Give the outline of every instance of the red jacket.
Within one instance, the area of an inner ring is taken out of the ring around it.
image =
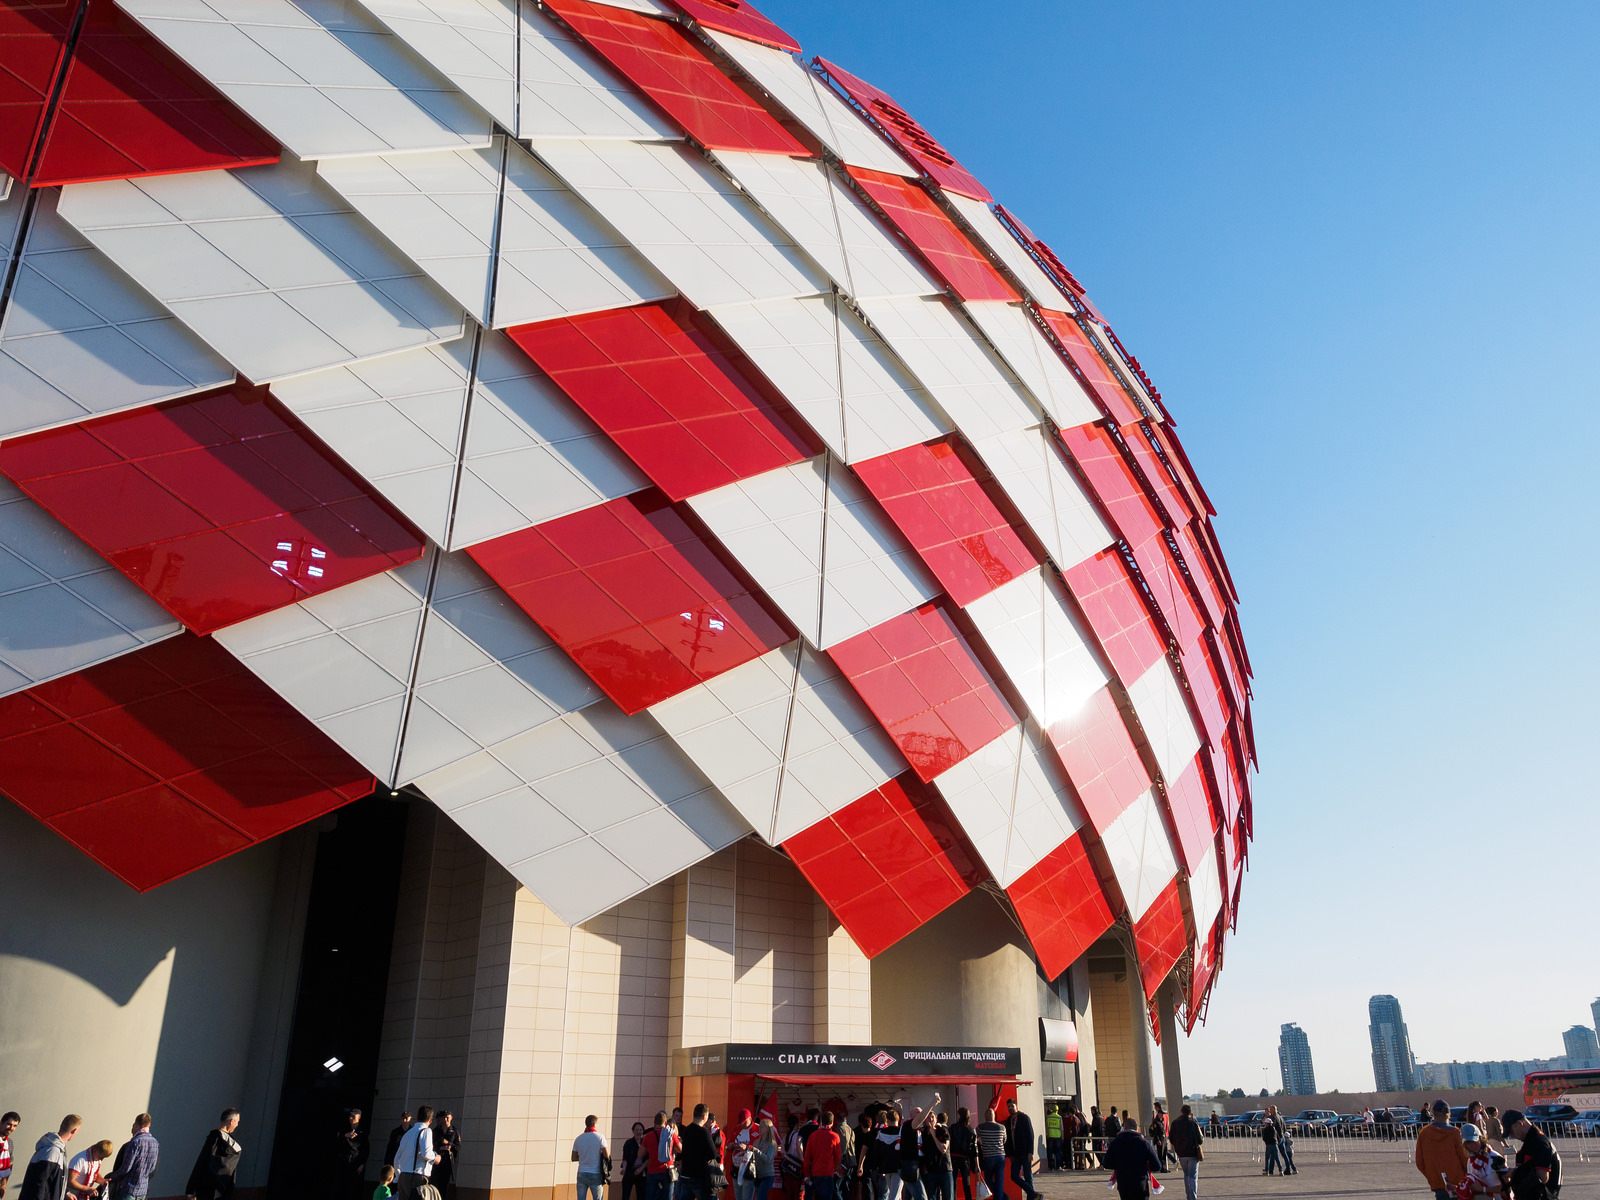
[[[644,1137],[641,1153],[645,1160],[647,1175],[656,1175],[668,1172],[681,1148],[681,1142],[676,1134],[672,1134],[669,1153],[671,1157],[665,1162],[659,1160],[659,1144],[661,1135],[669,1132],[666,1127],[649,1129]]]
[[[832,1177],[839,1171],[842,1157],[841,1139],[833,1129],[825,1126],[815,1130],[807,1140],[802,1159],[802,1175],[807,1178]]]

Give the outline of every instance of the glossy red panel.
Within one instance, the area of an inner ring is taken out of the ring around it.
[[[278,145],[110,0],[92,0],[68,69],[59,105],[51,121],[45,151],[32,182],[36,186],[254,165],[278,161]]]
[[[1147,1000],[1152,1000],[1160,986],[1187,948],[1187,934],[1178,882],[1175,878],[1161,893],[1142,917],[1133,924],[1135,947]]]
[[[44,123],[46,107],[65,59],[65,50],[80,0],[0,0],[0,169],[18,179],[26,179]]]
[[[1137,679],[1166,653],[1165,641],[1154,621],[1143,595],[1116,547],[1112,547],[1069,569],[1064,574],[1070,590],[1120,679],[1126,684]]]
[[[1110,325],[1102,319],[1101,323],[1109,340],[1155,405],[1161,417],[1170,421],[1170,416],[1161,400],[1161,394],[1143,367],[1139,359],[1131,353]]]
[[[1096,692],[1077,712],[1052,724],[1046,733],[1082,803],[1093,827],[1102,834],[1129,805],[1152,786],[1150,777],[1109,686]]]
[[[1208,741],[1214,743],[1225,737],[1233,710],[1232,700],[1218,666],[1219,657],[1215,649],[1212,632],[1208,629],[1183,648],[1182,659],[1185,678],[1188,683]]]
[[[1039,313],[1092,395],[1120,427],[1140,420],[1142,415],[1097,348],[1071,314],[1040,308]]]
[[[1169,518],[1167,523],[1174,526],[1187,523],[1193,515],[1187,497],[1179,487],[1168,466],[1159,456],[1152,444],[1145,423],[1123,429],[1124,439],[1150,486],[1154,489],[1158,502]]]
[[[1099,423],[1060,430],[1060,439],[1107,511],[1116,529],[1130,545],[1138,545],[1158,533],[1164,522],[1145,489],[1136,477],[1112,432]]]
[[[564,20],[590,47],[702,145],[712,149],[760,151],[805,157],[811,152],[784,129],[780,123],[715,65],[677,24],[661,18],[582,0],[546,0],[546,6]]]
[[[1080,957],[1112,924],[1112,913],[1097,878],[1081,836],[1075,833],[1005,890],[1034,949],[1045,977],[1054,980]]]
[[[668,0],[674,8],[698,22],[704,28],[723,32],[794,53],[799,52],[801,44],[746,0]]]
[[[929,781],[1016,725],[1018,720],[989,675],[942,606],[936,602],[904,614],[834,646],[829,653],[922,780]]]
[[[1206,611],[1210,624],[1221,629],[1233,604],[1222,588],[1203,537],[1195,533],[1195,521],[1173,530],[1180,551],[1182,564]]]
[[[1153,597],[1173,637],[1180,646],[1188,644],[1199,636],[1205,625],[1205,619],[1176,560],[1172,554],[1164,536],[1158,533],[1142,543],[1133,545],[1131,549],[1141,576]]]
[[[1176,432],[1169,422],[1151,424],[1151,433],[1158,446],[1191,498],[1194,509],[1213,517],[1216,512],[1198,477]]]
[[[237,385],[205,395],[35,434],[0,444],[0,470],[190,629],[203,634],[392,568],[420,557],[423,538],[260,389]]]
[[[901,176],[849,166],[850,175],[919,253],[931,270],[961,299],[1013,301],[1021,297],[919,183]]]
[[[184,635],[0,700],[0,791],[140,891],[151,888],[368,795],[374,782],[354,761],[220,646],[207,639]]]
[[[1043,240],[1038,238],[1025,223],[1003,205],[996,204],[995,211],[1002,224],[1008,227],[1016,239],[1028,250],[1066,297],[1080,305],[1096,318],[1100,319],[1099,312],[1087,295],[1084,286]]]
[[[937,915],[982,882],[985,876],[959,825],[940,797],[910,775],[899,776],[783,843],[783,847],[865,954],[872,958]]]
[[[991,194],[930,134],[886,93],[821,57],[814,60],[831,81],[872,118],[906,156],[943,189],[986,202],[993,200]]]
[[[1167,800],[1177,831],[1186,871],[1192,876],[1197,873],[1203,855],[1216,853],[1216,818],[1201,761],[1202,751],[1181,774],[1176,782],[1168,782]]]
[[[1220,964],[1220,950],[1225,922],[1219,917],[1208,930],[1202,932],[1196,944],[1189,984],[1180,1016],[1186,1034],[1192,1033],[1196,1025],[1204,1020],[1211,987]]]
[[[1037,561],[1014,529],[1000,512],[971,466],[948,439],[908,447],[855,465],[855,472],[921,557],[944,590],[959,605],[964,606],[1035,567]]]
[[[745,358],[710,338],[683,306],[650,304],[513,327],[506,332],[669,498],[679,500],[814,456],[816,449],[774,400],[755,382],[758,376]]]
[[[634,713],[786,643],[796,636],[768,613],[759,599],[671,505],[649,494],[626,497],[468,548],[468,552],[624,712]]]

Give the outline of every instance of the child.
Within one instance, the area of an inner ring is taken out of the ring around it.
[[[372,1200],[391,1200],[393,1193],[393,1187],[396,1177],[395,1168],[391,1165],[385,1165],[380,1174],[380,1179],[372,1195]]]
[[[1469,1123],[1461,1125],[1460,1134],[1468,1155],[1468,1172],[1456,1189],[1457,1200],[1472,1200],[1480,1195],[1495,1198],[1502,1196],[1504,1192],[1502,1174],[1505,1168],[1505,1158],[1492,1150],[1475,1125]]]

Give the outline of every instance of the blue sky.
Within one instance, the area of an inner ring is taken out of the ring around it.
[[[1597,737],[1595,615],[1600,254],[1600,126],[1592,49],[1600,42],[1600,5],[1238,4],[764,0],[763,7],[805,44],[887,89],[1065,258],[1161,387],[1215,504],[1257,673],[1257,838],[1240,925],[1205,1028],[1184,1046],[1187,1088],[1277,1084],[1277,1025],[1298,1020],[1310,1036],[1321,1087],[1371,1087],[1364,1004],[1374,991],[1400,996],[1419,1059],[1551,1056],[1600,990],[1600,808],[1590,770]]]

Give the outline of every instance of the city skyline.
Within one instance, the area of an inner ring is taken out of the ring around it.
[[[1317,1092],[1314,1064],[1308,1037],[1297,1023],[1286,1023],[1281,1026],[1278,1051],[1283,1090],[1288,1094],[1309,1095]]]

